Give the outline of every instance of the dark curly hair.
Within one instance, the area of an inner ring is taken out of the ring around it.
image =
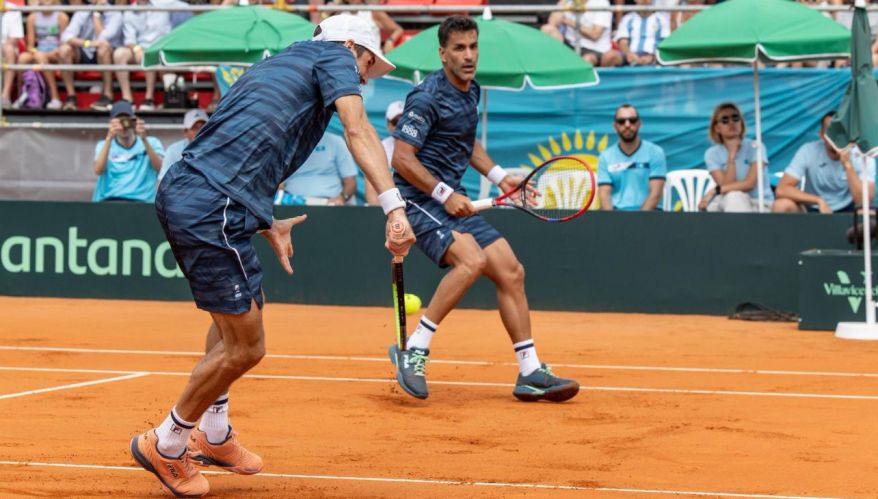
[[[445,47],[451,33],[460,32],[476,31],[478,35],[478,25],[471,17],[458,15],[446,18],[441,24],[438,31],[438,37],[440,46]]]

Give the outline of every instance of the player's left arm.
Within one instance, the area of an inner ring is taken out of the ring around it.
[[[487,178],[499,188],[503,192],[507,192],[518,186],[524,179],[516,175],[511,175],[507,172],[490,157],[479,141],[475,141],[473,151],[470,160],[470,164],[481,174]]]

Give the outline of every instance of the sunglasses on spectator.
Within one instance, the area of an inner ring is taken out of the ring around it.
[[[639,121],[639,117],[635,116],[636,117],[633,117],[616,118],[615,123],[619,125],[623,125],[627,123],[629,123],[632,125],[636,125]]]
[[[726,125],[730,123],[737,123],[741,121],[741,117],[737,114],[732,114],[734,115],[720,117],[717,121],[722,124]]]

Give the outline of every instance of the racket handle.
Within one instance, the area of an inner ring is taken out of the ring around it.
[[[494,198],[483,199],[478,200],[471,202],[476,211],[482,211],[494,207]]]
[[[400,256],[393,256],[392,262],[395,263],[399,264],[403,263],[404,257]]]

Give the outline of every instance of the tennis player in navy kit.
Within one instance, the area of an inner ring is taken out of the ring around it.
[[[262,271],[250,239],[257,232],[265,236],[286,272],[292,275],[292,226],[304,221],[305,215],[285,220],[273,220],[272,200],[279,184],[304,162],[321,138],[333,114],[337,112],[344,127],[348,147],[379,195],[379,201],[388,217],[386,246],[395,255],[404,255],[415,239],[404,212],[404,201],[393,184],[382,145],[366,117],[359,86],[394,69],[381,53],[379,38],[362,19],[348,15],[326,18],[315,31],[314,40],[295,44],[278,54],[251,67],[233,86],[216,111],[163,179],[156,200],[157,213],[176,259],[189,282],[197,306],[209,312],[213,320],[208,333],[205,357],[197,364],[186,387],[162,425],[131,439],[131,454],[140,465],[157,476],[165,490],[179,497],[198,497],[209,493],[209,483],[192,464],[219,466],[236,473],[251,474],[261,471],[262,458],[242,446],[228,422],[229,385],[258,363],[264,355]],[[403,231],[390,238],[390,226]]]
[[[524,401],[546,400],[559,401],[570,399],[579,392],[577,381],[556,377],[547,366],[539,361],[532,337],[527,299],[524,288],[524,270],[507,241],[477,213],[461,184],[462,175],[470,165],[506,192],[519,185],[523,178],[507,174],[502,167],[496,165],[475,139],[480,88],[474,79],[478,57],[478,26],[470,17],[454,16],[443,21],[438,32],[442,70],[430,75],[408,95],[403,114],[393,135],[396,141],[392,163],[395,169],[394,180],[408,203],[406,212],[417,237],[416,245],[439,266],[451,268],[442,279],[417,327],[407,342],[407,349],[400,352],[395,344],[388,352],[397,369],[397,379],[403,389],[413,397],[428,398],[425,372],[431,339],[439,324],[482,274],[496,284],[498,306],[502,321],[511,339],[519,364],[519,375],[512,394]]]

